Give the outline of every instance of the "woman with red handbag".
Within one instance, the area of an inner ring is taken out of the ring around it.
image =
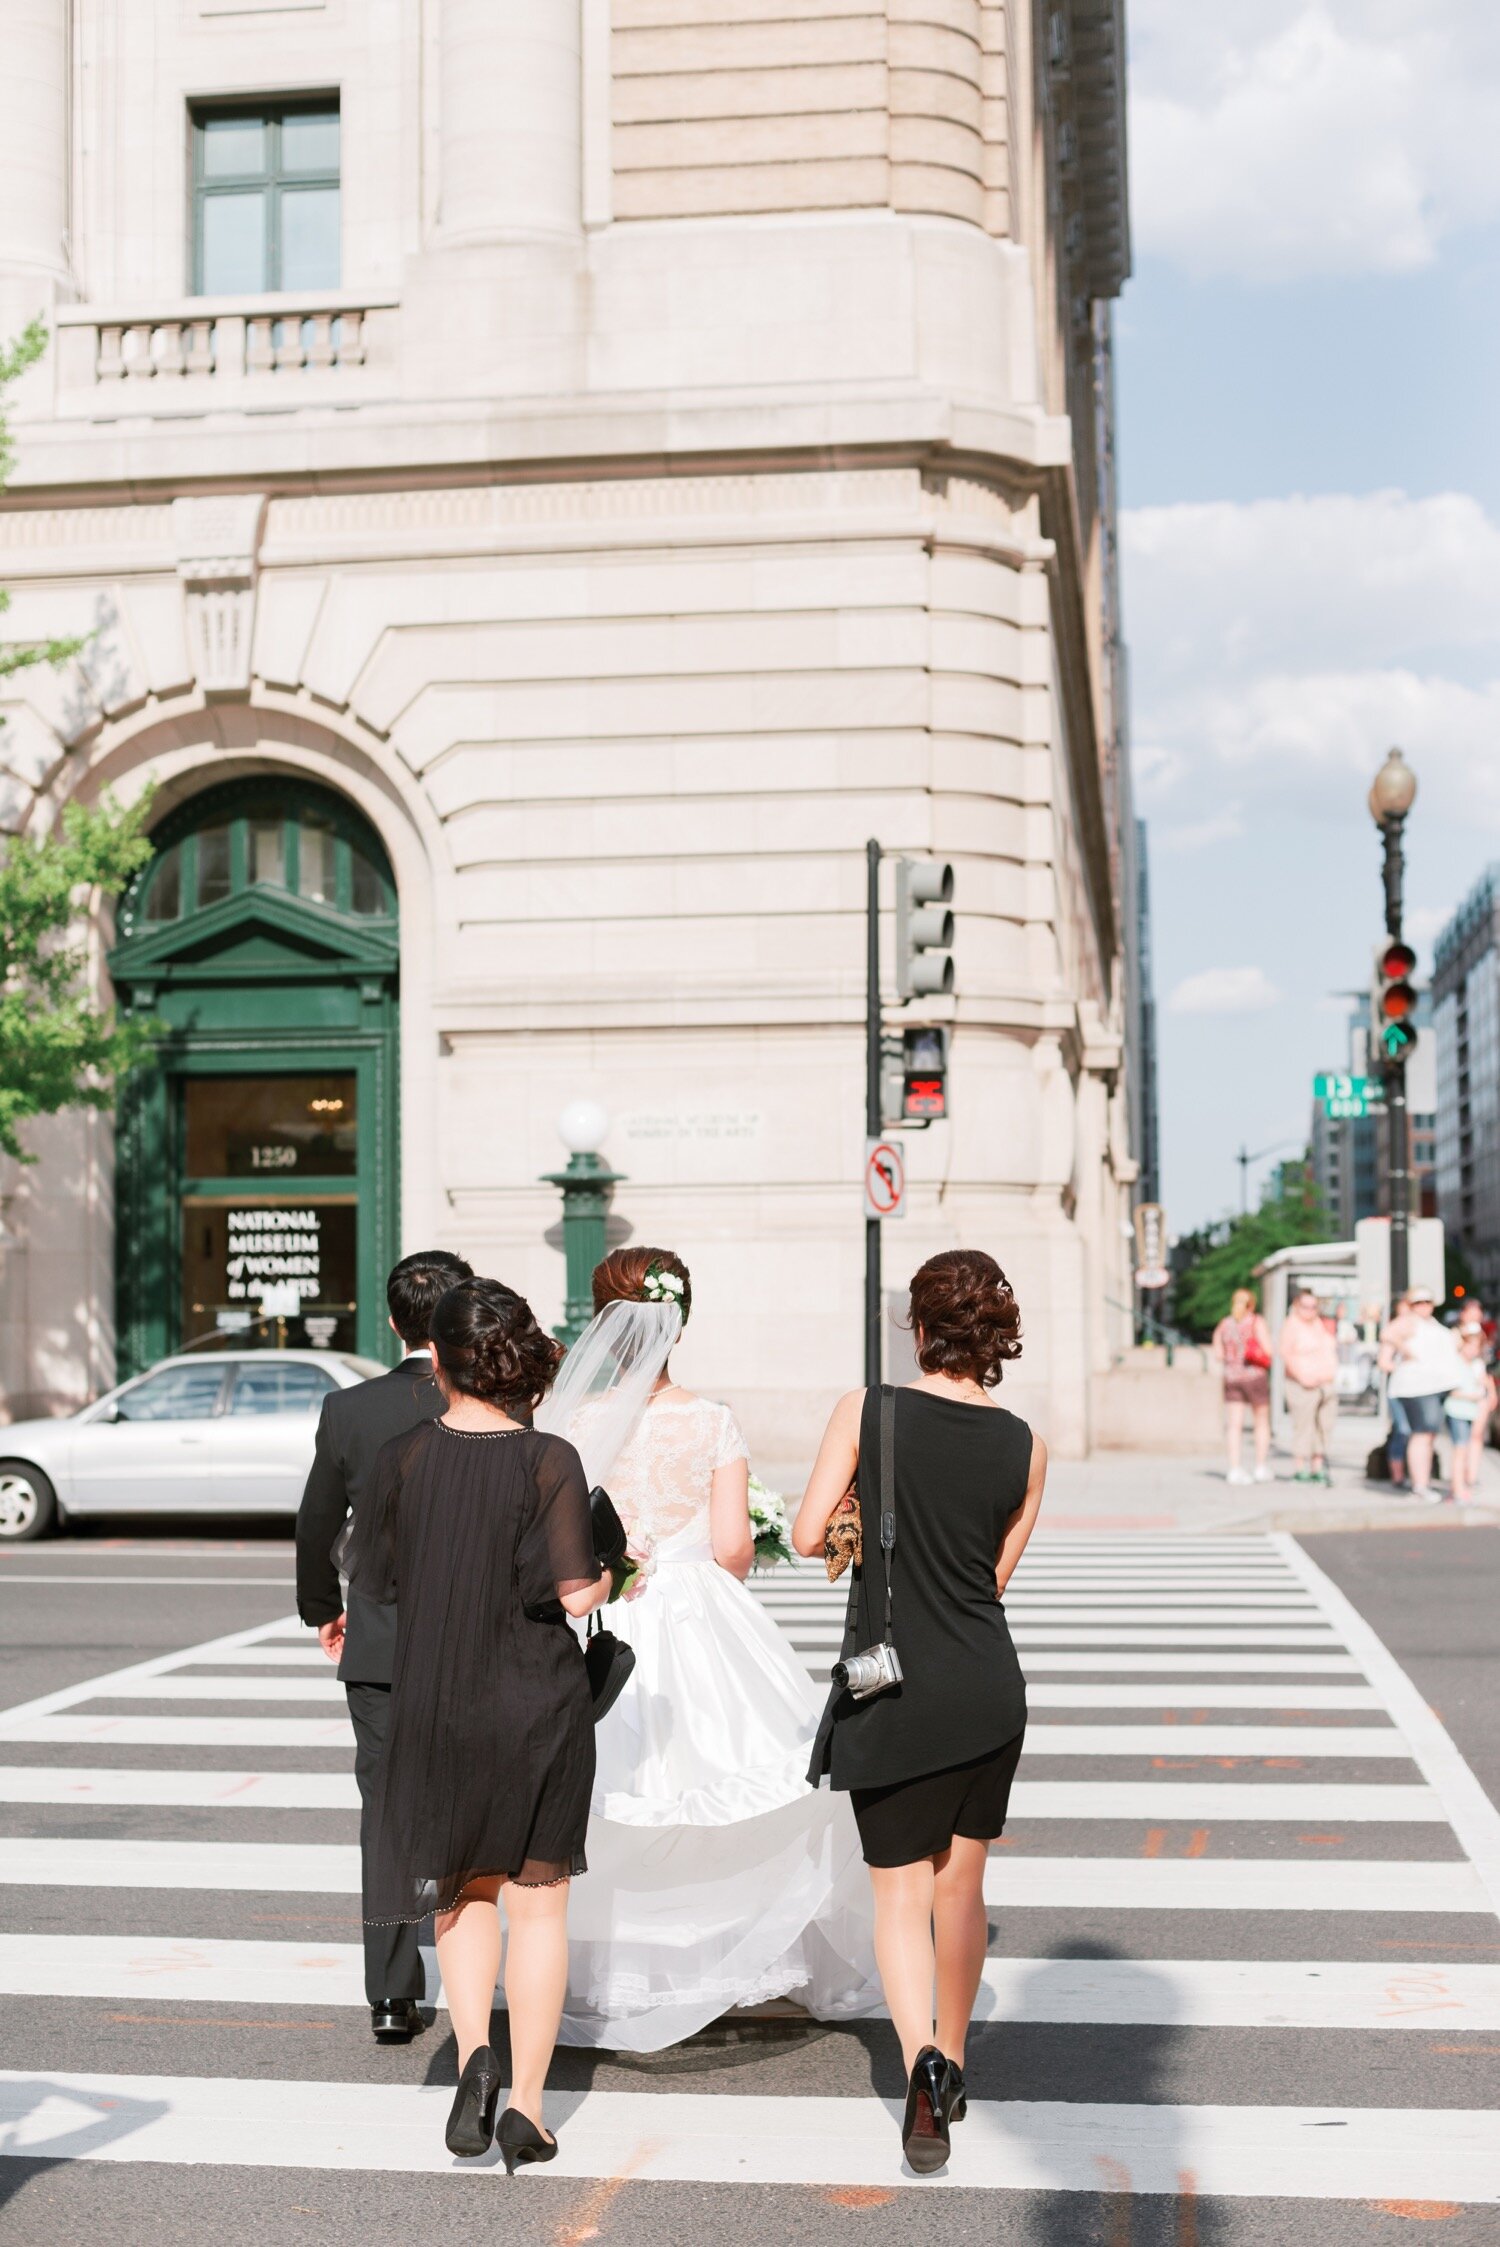
[[[1270,1335],[1253,1289],[1244,1286],[1234,1292],[1229,1315],[1218,1323],[1211,1346],[1222,1368],[1228,1451],[1228,1483],[1247,1486],[1253,1478],[1241,1463],[1245,1411],[1248,1407],[1252,1417],[1256,1465],[1253,1480],[1264,1483],[1276,1479],[1269,1464],[1270,1428],[1269,1370],[1271,1363]]]

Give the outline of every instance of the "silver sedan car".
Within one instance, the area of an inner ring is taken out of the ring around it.
[[[72,1415],[0,1425],[0,1543],[42,1537],[67,1518],[113,1514],[296,1514],[312,1455],[318,1414],[325,1395],[386,1371],[372,1360],[333,1352],[259,1350],[185,1355],[166,1360]]]

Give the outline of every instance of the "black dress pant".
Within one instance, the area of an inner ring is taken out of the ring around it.
[[[363,1930],[366,1998],[372,2006],[386,1999],[423,1999],[425,1983],[418,1924],[367,1925]],[[362,1857],[371,1786],[384,1747],[390,1715],[391,1689],[389,1683],[347,1682],[345,1690],[356,1742],[355,1773],[362,1803],[361,1826]]]

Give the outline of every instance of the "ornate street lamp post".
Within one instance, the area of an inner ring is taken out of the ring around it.
[[[606,1224],[613,1187],[625,1176],[614,1172],[598,1152],[610,1124],[607,1112],[598,1102],[584,1098],[569,1103],[558,1119],[558,1132],[571,1158],[563,1171],[544,1175],[544,1181],[558,1187],[562,1193],[566,1288],[564,1321],[552,1331],[569,1348],[577,1341],[592,1318],[591,1273],[606,1251]]]
[[[1387,1114],[1387,1164],[1390,1211],[1390,1289],[1392,1305],[1409,1282],[1410,1149],[1404,1056],[1387,1051],[1383,1056],[1384,1095]],[[1404,823],[1417,794],[1417,780],[1398,749],[1391,749],[1368,794],[1369,809],[1382,835],[1386,932],[1391,945],[1403,945]]]

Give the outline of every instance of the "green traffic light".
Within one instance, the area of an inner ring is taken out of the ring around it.
[[[1391,1064],[1404,1064],[1409,1058],[1417,1042],[1417,1032],[1404,1018],[1385,1022],[1380,1030],[1380,1043],[1386,1059]]]

